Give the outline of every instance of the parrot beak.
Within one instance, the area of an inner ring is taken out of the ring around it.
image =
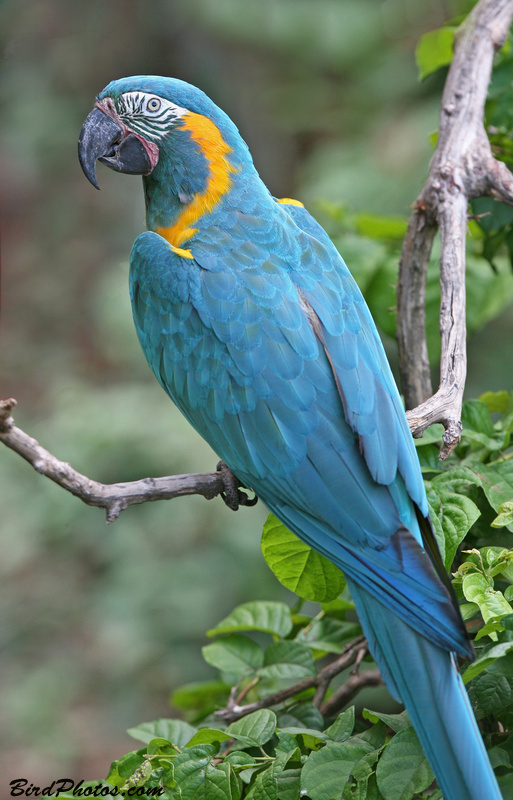
[[[127,174],[148,175],[152,170],[152,165],[149,157],[143,145],[135,135],[131,134],[126,135],[116,121],[95,106],[87,117],[81,130],[78,143],[78,153],[81,166],[84,173],[92,185],[99,189],[96,174],[96,161],[99,160],[110,168]]]

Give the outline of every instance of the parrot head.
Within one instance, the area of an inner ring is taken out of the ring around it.
[[[255,171],[249,151],[235,125],[225,113],[199,89],[181,80],[156,76],[133,76],[113,81],[98,95],[93,109],[85,121],[80,134],[78,146],[80,163],[88,180],[97,188],[96,165],[97,160],[118,172],[142,175],[146,200],[148,229],[160,232],[169,228],[187,208],[190,221],[213,209],[231,188],[242,168],[246,179]],[[184,224],[183,229],[178,235],[175,231],[166,237],[174,244],[187,238],[191,229]]]
[[[97,189],[96,164],[98,160],[110,168],[120,172],[147,176],[154,172],[164,152],[172,162],[193,163],[196,169],[202,165],[193,155],[204,155],[208,162],[220,147],[227,153],[239,149],[239,157],[249,156],[235,126],[226,114],[220,109],[199,89],[181,80],[154,76],[133,76],[113,81],[97,96],[94,108],[85,121],[80,134],[78,148],[80,163],[87,178]]]

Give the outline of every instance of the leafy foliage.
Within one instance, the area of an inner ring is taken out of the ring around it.
[[[360,630],[342,573],[330,563],[319,559],[271,514],[264,527],[261,550],[276,578],[299,595],[293,608],[280,601],[242,603],[207,633],[213,641],[202,648],[205,661],[218,672],[217,680],[189,685],[174,693],[172,704],[186,719],[161,719],[134,727],[127,732],[144,745],[113,763],[103,786],[121,794],[137,790],[142,798],[160,790],[160,797],[184,800],[297,800],[305,796],[313,800],[411,800],[420,796],[441,800],[428,763],[407,715],[337,707],[333,700],[353,661],[344,658],[361,647]],[[508,732],[513,724],[513,550],[508,547],[513,524],[513,392],[489,392],[464,404],[462,442],[447,462],[438,462],[441,428],[434,427],[417,445],[438,540],[448,568],[454,561],[453,584],[461,602],[462,614],[475,643],[476,661],[462,666],[475,714],[486,730],[485,739],[505,797],[510,797],[513,774],[513,738]],[[367,653],[359,669],[362,675],[374,664]],[[333,671],[324,681],[328,664]],[[305,606],[305,599],[320,604]]]

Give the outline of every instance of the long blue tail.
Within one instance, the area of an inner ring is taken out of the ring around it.
[[[455,657],[419,634],[362,588],[348,580],[352,596],[372,653],[390,690],[405,706],[446,800],[503,800],[492,769],[464,687],[458,672]]]

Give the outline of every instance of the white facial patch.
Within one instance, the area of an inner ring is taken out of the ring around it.
[[[180,107],[168,100],[156,95],[140,91],[123,93],[116,101],[117,112],[124,123],[132,130],[151,140],[160,140],[166,135],[176,122],[190,112],[185,108]]]

